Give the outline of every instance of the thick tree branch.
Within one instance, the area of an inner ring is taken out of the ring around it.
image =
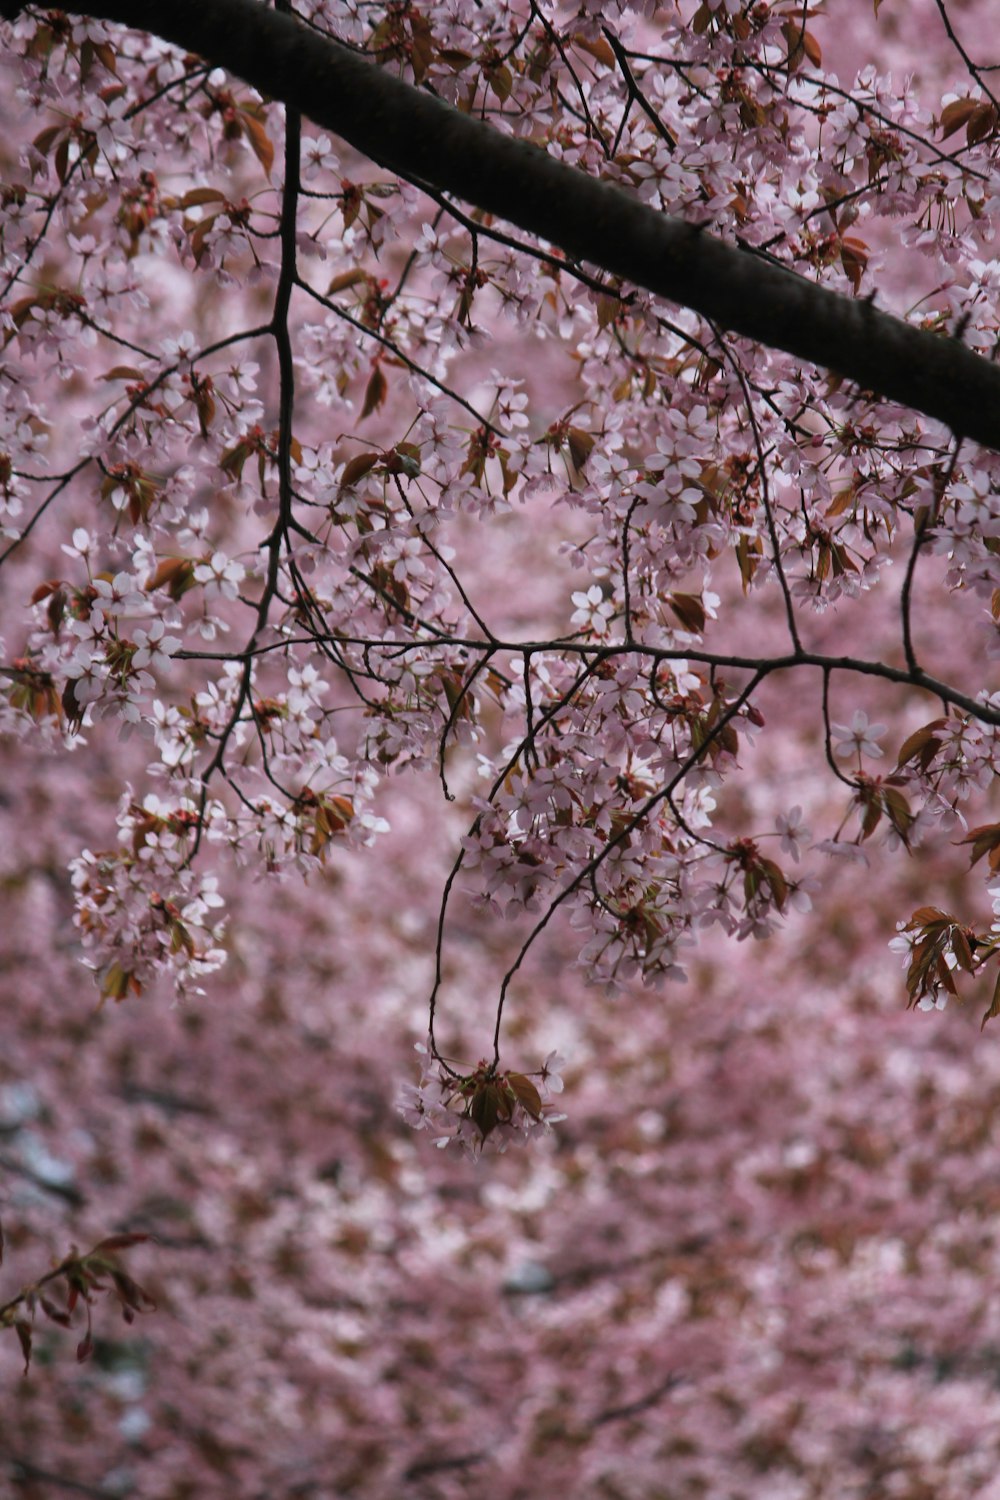
[[[942,421],[954,432],[1000,452],[1000,369],[952,339],[914,328],[860,300],[837,294],[644,205],[622,190],[556,161],[534,145],[507,137],[255,0],[95,0],[72,7],[79,13],[154,33],[224,68],[335,133],[378,164],[430,183],[547,240],[570,254],[716,321],[727,329],[833,371],[878,394]],[[0,14],[11,18],[23,7],[15,0],[0,0]]]

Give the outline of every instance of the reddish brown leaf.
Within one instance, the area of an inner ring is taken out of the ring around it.
[[[840,258],[843,269],[851,283],[855,293],[858,293],[863,275],[868,262],[870,252],[867,243],[855,237],[844,237],[840,243]]]
[[[937,735],[938,731],[946,725],[947,719],[937,718],[909,735],[900,748],[897,759],[897,768],[900,768],[913,759],[920,759],[921,769],[926,770],[937,751],[941,742]]]
[[[375,452],[367,452],[357,455],[345,464],[340,486],[341,491],[354,485],[378,463],[381,455]]]
[[[998,116],[996,107],[992,104],[982,102],[969,119],[966,129],[967,142],[970,146],[992,135],[997,128]]]
[[[883,800],[886,811],[895,830],[905,845],[909,847],[908,835],[913,822],[913,816],[905,796],[896,788],[886,787],[883,792]]]
[[[23,1319],[17,1319],[14,1325],[25,1361],[23,1374],[27,1375],[29,1370],[32,1350],[32,1332],[31,1325]]]
[[[693,634],[701,634],[705,629],[706,617],[703,602],[701,596],[682,592],[674,592],[668,596],[667,602],[670,608],[686,631]]]
[[[974,829],[964,838],[956,842],[960,844],[973,844],[970,862],[971,869],[984,855],[988,855],[991,869],[995,870],[1000,860],[1000,823],[991,825],[982,825]]]
[[[822,63],[822,51],[819,43],[811,32],[805,31],[803,35],[803,47],[807,58],[815,67],[820,67]]]
[[[952,946],[954,954],[960,965],[965,971],[971,974],[975,974],[977,966],[966,932],[961,927],[956,927],[952,935]]]
[[[373,369],[367,385],[361,416],[362,421],[385,402],[388,390],[387,381],[381,366],[377,364]]]
[[[867,840],[877,828],[882,816],[882,809],[877,799],[874,798],[867,803],[862,823],[862,839]]]
[[[771,889],[775,904],[781,912],[784,908],[788,894],[788,886],[784,874],[778,865],[770,859],[762,858],[760,862],[760,867]]]
[[[538,1090],[534,1083],[526,1075],[518,1073],[507,1073],[507,1080],[508,1084],[518,1101],[530,1116],[536,1119],[541,1118],[542,1108],[542,1101]]]
[[[199,206],[211,202],[226,203],[226,196],[221,190],[205,186],[189,190],[178,202],[178,206],[184,209],[195,206]]]
[[[368,274],[360,268],[356,267],[340,273],[332,279],[327,289],[327,297],[338,292],[360,284],[366,284],[369,279]]]
[[[457,72],[461,71],[474,60],[471,54],[459,49],[443,49],[438,54],[438,61],[443,63]]]
[[[59,1307],[44,1296],[40,1294],[39,1302],[47,1318],[63,1327],[69,1327],[71,1322],[70,1317],[66,1311]]]
[[[981,107],[981,101],[969,98],[964,98],[952,102],[942,109],[941,120],[942,139],[946,139],[967,124],[971,118]]]
[[[567,436],[568,446],[573,463],[577,470],[582,470],[585,466],[595,444],[595,435],[576,427],[570,427]]]
[[[247,138],[265,173],[270,178],[274,157],[274,147],[261,121],[244,111],[240,111],[240,120]]]
[[[137,1244],[147,1242],[150,1238],[150,1234],[143,1232],[127,1232],[104,1238],[93,1247],[90,1256],[98,1255],[104,1252],[113,1252],[131,1247]]]
[[[509,98],[513,87],[513,79],[510,69],[504,64],[500,64],[489,69],[487,73],[489,87],[496,96],[503,102]]]
[[[425,77],[435,56],[435,52],[431,27],[426,17],[412,10],[409,14],[409,22],[412,38],[410,53],[410,59],[413,70],[415,83],[420,84]]]
[[[469,1107],[469,1114],[484,1139],[495,1129],[500,1119],[504,1117],[502,1113],[503,1100],[498,1084],[490,1082],[477,1087]],[[506,1115],[509,1119],[509,1108]]]
[[[820,66],[822,61],[821,49],[815,37],[792,20],[786,20],[783,24],[782,29],[788,51],[786,65],[791,72],[795,72],[806,58],[815,66]]]
[[[984,1028],[987,1021],[994,1018],[1000,1014],[1000,973],[998,973],[990,1006],[984,1015],[981,1025],[981,1030]]]
[[[176,603],[194,584],[194,560],[182,557],[163,558],[145,584],[145,592],[153,592],[165,587]]]
[[[615,55],[610,45],[604,37],[593,39],[579,35],[573,38],[573,45],[587,54],[608,68],[615,68]]]
[[[907,930],[914,930],[918,927],[932,925],[950,925],[955,920],[949,914],[933,906],[926,906],[916,909],[913,913],[907,926]]]

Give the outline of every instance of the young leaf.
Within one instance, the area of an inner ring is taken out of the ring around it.
[[[542,1110],[542,1103],[540,1095],[536,1086],[526,1075],[518,1073],[507,1073],[507,1082],[521,1106],[536,1120],[541,1118]]]
[[[29,1371],[32,1351],[32,1327],[25,1319],[17,1319],[14,1324],[24,1358],[24,1367],[23,1374],[27,1375]]]
[[[367,384],[361,416],[362,421],[374,411],[383,405],[386,399],[388,389],[387,380],[380,364],[373,369]]]
[[[988,1021],[1000,1015],[1000,972],[998,972],[997,979],[995,983],[991,1004],[983,1017],[981,1025],[981,1031]]]
[[[980,108],[982,101],[969,98],[963,98],[950,103],[942,109],[941,122],[942,140],[946,139],[967,124]]]

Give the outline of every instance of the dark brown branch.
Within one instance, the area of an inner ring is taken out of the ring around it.
[[[1000,369],[948,337],[916,329],[864,301],[837,294],[644,205],[623,190],[556,161],[534,145],[510,138],[397,78],[291,18],[247,0],[97,0],[85,5],[77,2],[76,12],[152,32],[224,68],[338,135],[383,167],[419,177],[562,248],[565,252],[712,319],[729,330],[835,372],[880,395],[942,421],[955,433],[1000,451]],[[14,0],[0,0],[0,15],[13,16],[23,7]]]
[[[591,657],[596,665],[628,654],[648,663],[693,662],[715,669],[743,670],[764,675],[811,665],[825,673],[836,671],[858,674],[926,691],[981,723],[1000,726],[1000,711],[981,698],[973,697],[918,668],[898,667],[886,662],[844,655],[836,656],[802,650],[775,657],[757,657],[731,653],[715,653],[687,645],[670,649],[627,641],[608,643],[583,642],[568,638],[513,642],[494,639],[489,641],[452,635],[435,639],[420,638],[409,642],[392,642],[337,633],[337,645],[375,649],[391,647],[400,653],[431,647],[517,657],[557,653],[563,656],[580,656],[591,672]],[[282,651],[303,643],[315,644],[315,637],[289,638],[239,652],[179,650],[173,654],[175,660],[237,661]]]

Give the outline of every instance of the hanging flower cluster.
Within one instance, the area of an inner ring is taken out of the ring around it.
[[[566,1061],[554,1051],[549,1054],[539,1070],[531,1074],[501,1069],[498,1062],[482,1061],[465,1073],[435,1054],[432,1044],[417,1044],[424,1061],[419,1084],[402,1084],[396,1104],[400,1114],[415,1129],[428,1131],[440,1147],[455,1143],[472,1158],[491,1153],[503,1154],[510,1145],[523,1144],[566,1116],[557,1112],[553,1099],[563,1091],[561,1072]]]

